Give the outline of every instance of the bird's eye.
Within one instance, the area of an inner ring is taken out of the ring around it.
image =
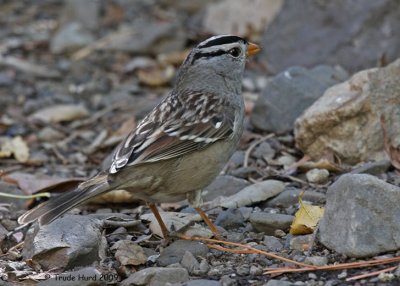
[[[229,52],[230,55],[236,58],[240,56],[241,52],[240,48],[235,47],[235,48],[230,49]]]

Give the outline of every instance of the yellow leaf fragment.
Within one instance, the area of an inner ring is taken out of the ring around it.
[[[19,136],[16,137],[12,139],[7,138],[2,143],[1,141],[0,148],[0,158],[7,158],[11,156],[12,155],[14,155],[15,159],[19,161],[20,162],[26,162],[29,158],[29,149],[25,141]]]
[[[295,217],[290,228],[290,233],[294,235],[300,235],[313,233],[319,221],[322,217],[324,213],[324,208],[322,207],[304,204],[300,195],[299,199],[300,209],[296,212]]]

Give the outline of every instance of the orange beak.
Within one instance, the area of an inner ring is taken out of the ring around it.
[[[253,43],[249,43],[247,48],[247,52],[246,53],[247,57],[252,56],[260,52],[261,50],[261,48],[257,45]]]

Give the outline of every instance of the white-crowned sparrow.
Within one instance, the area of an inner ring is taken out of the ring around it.
[[[214,233],[219,233],[201,209],[201,190],[212,182],[236,149],[239,140],[243,130],[244,102],[241,93],[242,78],[247,57],[256,53],[261,49],[256,45],[248,42],[244,39],[233,35],[223,35],[208,38],[192,50],[180,68],[173,91],[153,109],[123,141],[116,149],[109,170],[101,173],[78,186],[75,190],[51,199],[26,213],[19,218],[19,223],[23,224],[38,220],[40,224],[47,224],[77,205],[103,193],[116,189],[123,189],[128,191],[136,198],[146,201],[158,220],[164,235],[167,236],[168,232],[158,213],[155,203],[164,202],[176,202],[187,198],[192,206],[197,210]]]

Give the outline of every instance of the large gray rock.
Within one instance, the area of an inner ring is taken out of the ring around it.
[[[366,257],[389,251],[394,251],[400,249],[400,214],[398,204],[400,200],[400,188],[380,180],[373,176],[364,174],[345,174],[328,189],[327,196],[327,202],[324,215],[320,223],[320,240],[327,247],[350,257]]]
[[[256,102],[251,117],[251,123],[258,129],[278,133],[283,133],[293,129],[296,118],[300,116],[302,112],[323,95],[324,91],[331,86],[347,79],[348,75],[343,69],[326,66],[317,66],[310,70],[300,67],[292,67],[273,78],[268,84]]]
[[[380,120],[381,116],[385,116],[385,124],[390,142],[395,147],[400,146],[400,79],[400,59],[385,68],[376,68],[359,72],[354,75],[347,81],[329,88],[312,106],[308,108],[296,122],[295,135],[296,143],[300,149],[314,159],[319,159],[326,156],[339,158],[343,163],[354,164],[363,161],[387,159],[384,149],[383,131]]]
[[[353,72],[359,70],[375,66],[379,58],[383,57],[390,62],[400,55],[400,11],[397,0],[357,0],[349,1],[345,0],[327,1],[304,0],[300,1],[286,0],[279,14],[266,30],[262,40],[263,54],[270,68],[275,72],[279,72],[293,65],[312,67],[319,64],[338,64]]]
[[[71,269],[78,266],[87,266],[105,257],[105,251],[106,243],[105,239],[102,235],[102,221],[89,216],[67,215],[49,224],[41,227],[37,225],[29,230],[25,239],[23,252],[22,253],[24,259],[32,259],[34,262],[39,263],[44,270],[56,268],[65,269]]]

